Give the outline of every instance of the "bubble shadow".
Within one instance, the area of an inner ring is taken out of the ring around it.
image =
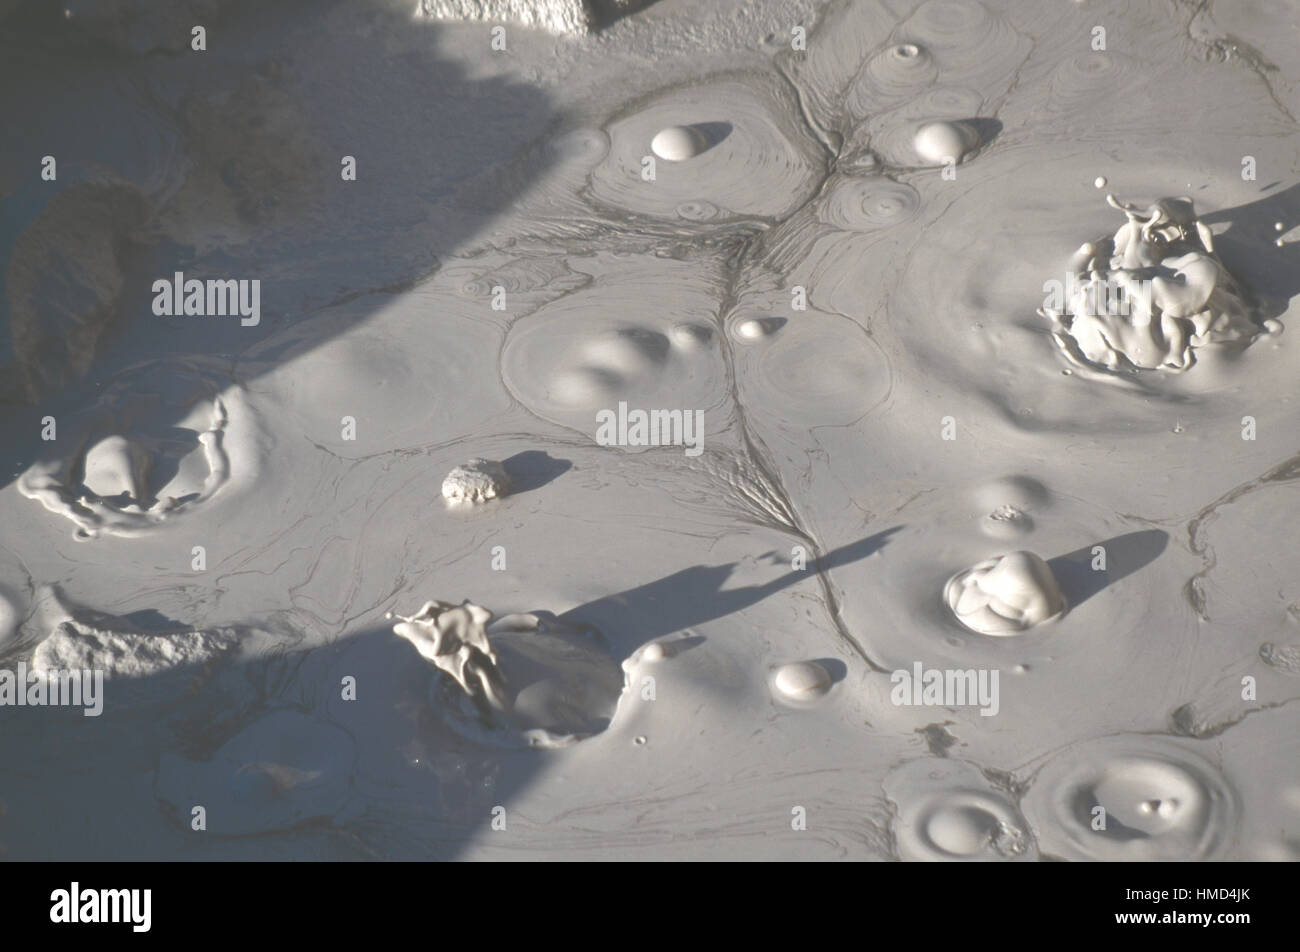
[[[847,676],[848,670],[847,666],[842,660],[835,658],[819,658],[813,659],[815,663],[823,667],[829,673],[832,684],[836,684],[844,680]]]
[[[502,466],[510,479],[512,496],[542,488],[574,467],[571,461],[550,456],[546,451],[530,450],[515,454],[502,462]]]
[[[1003,129],[1003,124],[999,119],[988,117],[975,117],[961,120],[974,131],[978,139],[978,143],[972,154],[976,154],[989,145],[1000,135]]]
[[[722,618],[749,608],[773,594],[812,577],[813,565],[803,570],[792,570],[763,584],[727,589],[723,586],[740,565],[735,562],[711,566],[697,565],[634,588],[594,600],[560,615],[560,622],[574,626],[591,625],[601,631],[617,656],[625,657],[645,642]],[[815,561],[816,571],[822,572],[866,558],[884,547],[891,536],[903,527],[895,526],[830,552]],[[768,559],[781,560],[777,553],[768,553]]]
[[[711,149],[722,142],[730,135],[734,128],[731,123],[723,121],[712,121],[693,124],[691,127],[702,135],[706,144],[704,151]]]
[[[1261,319],[1277,318],[1287,311],[1291,302],[1300,292],[1300,239],[1293,232],[1300,224],[1300,182],[1287,188],[1249,203],[1202,215],[1200,219],[1208,225],[1228,224],[1227,229],[1213,237],[1215,251],[1231,273],[1238,278],[1244,293],[1251,299]],[[1275,243],[1284,233],[1292,233],[1280,248]],[[1283,232],[1275,231],[1275,222],[1283,223]]]
[[[1076,607],[1106,588],[1151,563],[1162,554],[1169,540],[1168,533],[1161,530],[1140,530],[1086,546],[1047,561],[1071,609]],[[1095,558],[1094,551],[1099,545],[1105,552],[1105,569],[1094,569],[1092,565]]]

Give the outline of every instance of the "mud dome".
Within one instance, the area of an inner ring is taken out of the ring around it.
[[[1162,198],[1143,209],[1107,196],[1108,204],[1126,214],[1128,221],[1111,237],[1083,244],[1069,268],[1076,282],[1063,306],[1058,302],[1042,311],[1056,325],[1053,337],[1064,353],[1076,364],[1089,363],[1111,370],[1151,370],[1186,371],[1196,362],[1195,350],[1212,345],[1248,344],[1263,331],[1251,319],[1247,302],[1233,277],[1215,254],[1211,230],[1197,218],[1191,198]]]
[[[1059,617],[1066,611],[1066,603],[1051,569],[1042,558],[1031,552],[1017,551],[982,562],[954,576],[945,587],[945,599],[958,620],[969,629],[986,635],[1004,635],[1015,634]]]

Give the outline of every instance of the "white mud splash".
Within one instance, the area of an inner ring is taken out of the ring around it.
[[[971,630],[982,634],[1000,636],[1016,634],[1059,617],[1066,611],[1066,602],[1051,569],[1041,557],[1029,551],[1015,551],[980,563],[953,576],[945,586],[944,597],[959,622]]]
[[[1191,198],[1162,198],[1145,209],[1119,202],[1109,195],[1106,200],[1129,220],[1111,237],[1083,244],[1069,268],[1078,286],[1068,290],[1068,299],[1042,311],[1055,324],[1054,339],[1073,363],[1097,365],[1111,371],[1132,370],[1186,371],[1196,362],[1195,350],[1212,345],[1248,344],[1263,331],[1252,320],[1241,289],[1214,252],[1212,232],[1196,215]]]
[[[443,498],[453,504],[475,504],[505,496],[510,490],[510,479],[500,462],[477,458],[473,458],[451,470],[444,479],[441,489]]]
[[[59,430],[54,447],[73,446],[72,452],[33,464],[18,479],[19,492],[76,524],[76,538],[89,539],[104,533],[122,536],[140,535],[202,506],[233,482],[246,485],[255,473],[256,432],[239,390],[200,364],[186,362],[172,365],[153,364],[125,372],[109,384],[98,401],[82,412],[54,421]]]
[[[411,642],[424,658],[451,678],[435,678],[428,695],[431,704],[454,729],[473,740],[499,745],[561,748],[604,730],[610,724],[625,684],[620,668],[592,633],[576,630],[537,614],[513,614],[493,621],[492,613],[467,601],[459,606],[442,602],[428,602],[414,616],[400,616],[393,633]]]

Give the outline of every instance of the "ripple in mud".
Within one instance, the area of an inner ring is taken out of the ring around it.
[[[928,759],[909,762],[893,771],[883,784],[886,795],[896,806],[894,829],[900,858],[906,861],[1013,861],[1037,859],[1034,840],[1018,808],[1003,792],[992,787],[976,767],[957,760]]]
[[[1100,97],[1111,95],[1113,90],[1124,88],[1139,73],[1138,64],[1130,57],[1118,52],[1087,51],[1064,57],[1049,81],[1048,103],[1064,111],[1094,106]]]
[[[824,166],[821,151],[798,120],[798,104],[780,83],[760,73],[670,90],[608,124],[609,154],[594,168],[590,180],[590,195],[602,204],[634,213],[670,219],[707,220],[754,216],[767,218],[785,216],[807,201],[816,187]],[[643,177],[645,156],[659,156],[653,178]],[[693,216],[689,210],[706,208],[711,211]]]
[[[938,72],[934,59],[926,49],[914,43],[901,43],[886,48],[871,58],[845,98],[854,115],[863,116],[887,106],[908,100],[918,92],[931,86],[936,80]]]
[[[701,199],[688,201],[679,204],[676,209],[677,216],[685,220],[695,222],[702,222],[711,221],[719,217],[722,213],[720,209],[710,202]]]
[[[1073,860],[1157,861],[1213,859],[1232,844],[1238,812],[1237,796],[1219,772],[1187,746],[1160,737],[1109,737],[1072,746],[1059,754],[1040,770],[1022,804],[1046,852]]]
[[[905,222],[916,216],[920,207],[920,196],[911,186],[881,177],[857,178],[840,178],[829,190],[820,207],[820,216],[827,224],[849,231],[875,231]]]
[[[1015,72],[1015,66],[1033,48],[1028,38],[1017,31],[1007,17],[993,12],[974,0],[928,0],[899,26],[898,34],[932,52],[944,77],[949,80],[959,78],[964,82],[991,87],[1006,83]]]
[[[535,414],[590,435],[596,431],[596,412],[614,409],[623,400],[632,408],[706,410],[724,400],[725,371],[718,348],[712,342],[712,330],[695,317],[702,309],[716,307],[705,293],[693,294],[688,283],[699,276],[686,276],[673,310],[660,307],[654,291],[631,273],[606,286],[599,297],[585,293],[568,297],[513,325],[502,353],[502,378],[514,396]]]
[[[800,426],[847,424],[859,419],[883,401],[890,387],[889,365],[872,339],[853,322],[809,311],[789,322],[760,349],[740,351],[735,357],[743,372],[738,383],[747,402],[767,408],[769,418]]]

